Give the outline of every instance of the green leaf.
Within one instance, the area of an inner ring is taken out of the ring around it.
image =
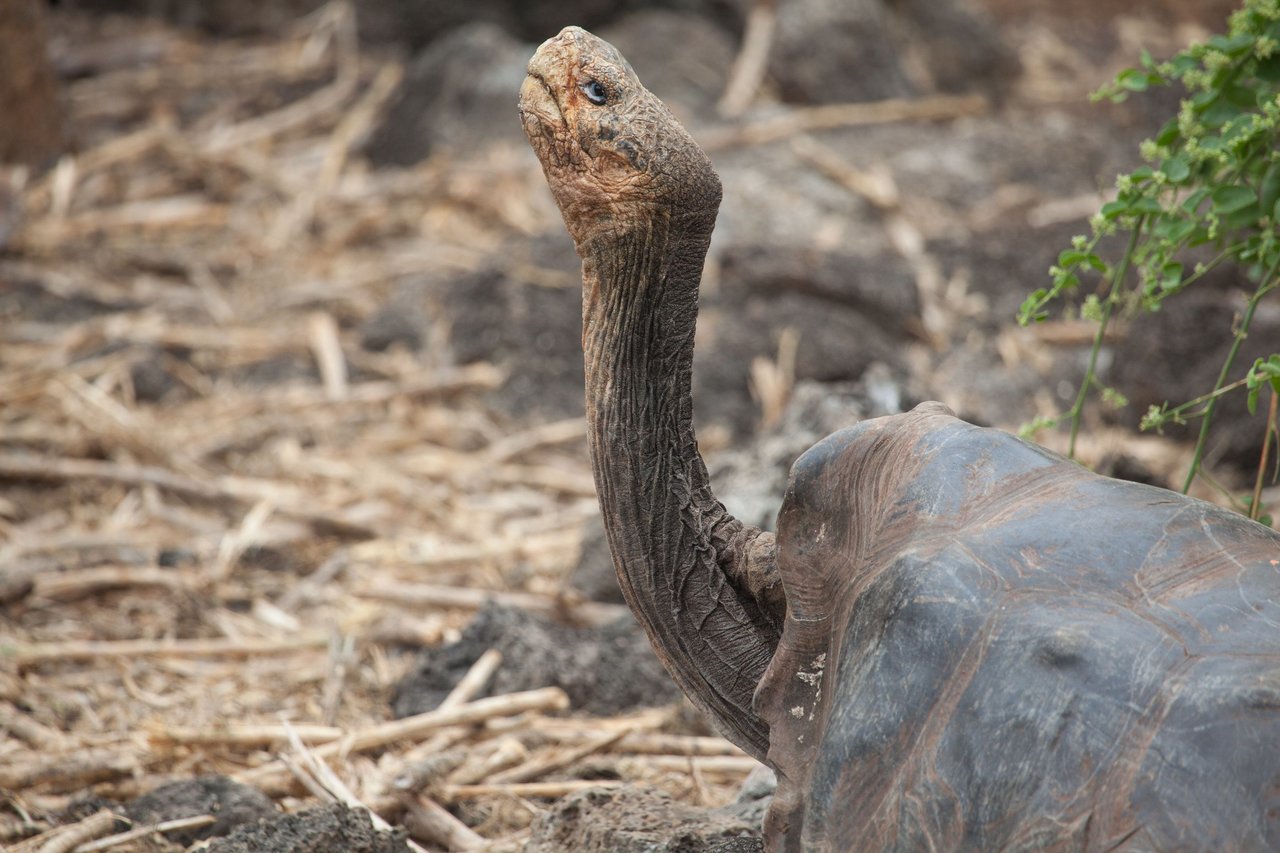
[[[1262,214],[1259,206],[1255,203],[1220,216],[1220,225],[1225,229],[1239,229],[1252,227],[1256,225]]]
[[[1187,52],[1183,52],[1174,57],[1171,63],[1173,67],[1173,72],[1174,76],[1181,78],[1189,71],[1196,69],[1199,65],[1198,60]]]
[[[1131,210],[1138,213],[1151,214],[1160,213],[1163,209],[1160,204],[1158,199],[1150,196],[1144,196],[1135,200],[1131,206]]]
[[[1214,211],[1220,215],[1242,210],[1257,202],[1257,196],[1250,187],[1242,185],[1230,185],[1219,187],[1211,192]]]
[[[1175,184],[1181,183],[1189,177],[1190,173],[1190,168],[1185,158],[1178,156],[1168,158],[1162,162],[1160,169],[1169,181]]]
[[[1047,289],[1040,288],[1031,293],[1024,301],[1020,307],[1017,318],[1020,325],[1025,326],[1032,322],[1041,322],[1048,318],[1048,313],[1042,309],[1049,296]]]
[[[1274,393],[1280,394],[1280,354],[1272,354],[1266,359],[1258,358],[1246,376],[1246,385],[1248,389],[1247,405],[1250,415],[1255,414],[1258,400],[1263,389],[1269,385]]]
[[[1201,120],[1206,126],[1215,128],[1223,126],[1243,113],[1239,107],[1225,99],[1218,99],[1202,111]]]
[[[1104,272],[1107,266],[1098,255],[1094,253],[1075,249],[1063,250],[1059,255],[1057,265],[1065,270],[1082,265],[1086,265],[1099,272]]]
[[[1197,227],[1195,222],[1187,219],[1180,219],[1162,218],[1153,229],[1156,236],[1174,243],[1179,243],[1191,234]]]
[[[1129,210],[1129,203],[1118,199],[1103,205],[1100,211],[1104,218],[1109,221],[1114,220],[1125,213]]]
[[[1251,110],[1258,105],[1258,92],[1256,87],[1236,83],[1224,89],[1224,97],[1231,103],[1243,110]]]
[[[1169,421],[1171,417],[1167,411],[1167,403],[1164,403],[1159,406],[1154,405],[1150,405],[1145,415],[1141,418],[1139,427],[1141,431],[1146,431],[1154,429],[1158,432],[1162,430],[1163,425]]]
[[[1262,177],[1259,187],[1259,201],[1261,209],[1269,214],[1275,210],[1277,202],[1280,201],[1280,160],[1271,164]]]
[[[1210,135],[1202,138],[1199,144],[1202,150],[1208,152],[1217,152],[1222,150],[1227,146],[1221,136],[1217,135]]]
[[[1280,52],[1273,54],[1265,60],[1261,60],[1258,64],[1255,73],[1260,80],[1270,83],[1280,83]]]
[[[1280,354],[1273,354],[1265,361],[1259,358],[1258,371],[1267,377],[1276,391],[1280,393]]]
[[[1178,262],[1168,262],[1161,268],[1160,275],[1159,286],[1161,290],[1167,292],[1175,290],[1181,285],[1184,268],[1183,264]]]
[[[1210,89],[1198,92],[1191,97],[1190,101],[1193,107],[1197,112],[1201,112],[1206,108],[1217,100],[1219,93],[1216,89]]]
[[[1233,57],[1241,55],[1251,48],[1255,41],[1255,36],[1251,33],[1244,33],[1232,36],[1215,35],[1207,41],[1208,46]]]
[[[1210,194],[1209,188],[1201,188],[1194,191],[1183,201],[1182,206],[1183,210],[1189,213],[1194,214],[1203,202]]]
[[[1119,73],[1116,78],[1116,83],[1124,89],[1135,92],[1147,91],[1148,86],[1149,75],[1141,70],[1133,68],[1127,68]]]
[[[1122,393],[1115,388],[1104,386],[1100,391],[1103,401],[1110,406],[1116,409],[1120,409],[1126,407],[1129,403],[1128,398]]]
[[[1173,118],[1165,123],[1157,135],[1154,140],[1157,145],[1167,147],[1173,144],[1180,137],[1180,128],[1177,119]]]

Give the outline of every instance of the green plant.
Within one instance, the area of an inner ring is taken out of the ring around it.
[[[1158,311],[1163,301],[1191,287],[1209,271],[1225,263],[1239,267],[1255,287],[1235,328],[1233,343],[1211,392],[1180,405],[1153,407],[1141,421],[1143,430],[1200,418],[1200,430],[1183,490],[1187,491],[1199,473],[1217,402],[1224,394],[1247,387],[1251,412],[1265,389],[1280,395],[1280,354],[1259,360],[1241,381],[1227,382],[1260,302],[1280,286],[1280,0],[1248,0],[1230,19],[1228,33],[1193,46],[1162,63],[1143,53],[1139,67],[1126,69],[1093,96],[1119,102],[1153,87],[1180,84],[1187,91],[1179,112],[1139,149],[1146,164],[1118,177],[1115,197],[1090,220],[1091,235],[1076,236],[1051,269],[1052,285],[1029,295],[1017,315],[1021,324],[1046,320],[1050,304],[1081,287],[1082,276],[1100,276],[1101,286],[1082,300],[1081,314],[1098,324],[1086,371],[1072,406],[1058,418],[1037,420],[1032,429],[1070,422],[1069,455],[1074,454],[1085,404],[1092,393],[1114,401],[1123,397],[1101,383],[1096,370],[1106,331],[1117,312]],[[1127,231],[1122,255],[1109,264],[1098,250],[1104,239]],[[1259,517],[1260,484],[1249,507],[1251,517]],[[1267,425],[1267,448],[1275,428],[1274,404]],[[1196,248],[1205,260],[1193,262],[1188,253]],[[1264,446],[1259,483],[1267,460]]]

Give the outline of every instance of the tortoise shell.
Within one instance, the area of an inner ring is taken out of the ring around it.
[[[863,423],[822,440],[796,462],[779,519],[778,560],[788,606],[782,641],[755,696],[755,708],[770,723],[770,760],[779,770],[781,788],[767,827],[783,849],[860,850],[1280,850],[1280,535],[1235,513],[1158,488],[1106,478],[1012,435],[963,423],[937,403]]]

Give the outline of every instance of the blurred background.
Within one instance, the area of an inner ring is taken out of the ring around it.
[[[286,776],[254,775],[277,741],[194,744],[169,729],[288,718],[349,729],[433,708],[487,647],[507,650],[489,695],[558,684],[576,708],[609,720],[678,698],[623,612],[599,524],[583,439],[579,263],[515,117],[515,96],[535,46],[571,23],[610,39],[709,152],[727,189],[704,281],[694,381],[699,435],[721,498],[744,520],[770,528],[791,460],[840,425],[939,398],[971,421],[1010,428],[1070,406],[1094,330],[1071,318],[1020,330],[1014,311],[1138,158],[1138,144],[1176,112],[1180,92],[1154,92],[1120,105],[1090,104],[1087,94],[1147,50],[1160,58],[1225,27],[1229,0],[1056,3],[1049,0],[532,0],[60,0],[0,1],[0,605],[0,721],[26,732],[0,751],[0,788],[16,792],[27,818],[8,816],[3,842],[68,819],[62,810],[89,793],[123,803],[164,783],[226,773],[292,811],[310,802]],[[1213,386],[1245,284],[1224,270],[1140,322],[1120,324],[1103,352],[1103,379],[1129,397],[1124,409],[1089,409],[1080,457],[1103,472],[1162,485],[1178,484],[1191,455],[1186,434],[1138,435],[1134,424],[1151,403],[1191,399]],[[607,764],[605,749],[566,778],[655,783],[682,807],[732,799],[748,764]],[[518,848],[554,799],[513,805],[509,792],[441,800],[468,830]],[[1264,430],[1240,405],[1222,411],[1207,465],[1229,487],[1250,478]],[[404,751],[344,758],[349,784],[397,821],[408,807],[377,796],[414,757]],[[1280,317],[1260,311],[1239,371],[1280,338]],[[677,709],[651,726],[670,736],[713,739],[702,724]],[[90,744],[106,751],[98,765],[35,771]],[[566,747],[548,722],[520,748]],[[460,742],[480,762],[494,742],[473,732]],[[179,655],[173,643],[224,643]]]

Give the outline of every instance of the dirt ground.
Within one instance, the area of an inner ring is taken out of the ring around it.
[[[607,850],[759,850],[759,806],[769,795],[751,761],[681,702],[616,597],[584,450],[577,259],[511,112],[530,43],[490,22],[431,39],[421,52],[357,38],[353,4],[331,3],[264,32],[194,30],[167,21],[60,7],[48,19],[74,149],[46,172],[0,169],[0,731],[0,845],[15,850]],[[1085,95],[1145,47],[1166,54],[1204,31],[1205,6],[1153,1],[1077,29],[1050,4],[988,2],[1000,77],[945,87],[915,47],[882,85],[901,88],[836,114],[794,99],[825,73],[821,64],[770,77],[743,119],[720,120],[713,109],[737,49],[731,19],[676,9],[642,11],[602,27],[711,151],[727,192],[708,267],[695,378],[700,436],[725,503],[751,522],[769,525],[791,459],[830,428],[938,397],[972,420],[1008,427],[1064,406],[1089,333],[1071,321],[1018,330],[1012,312],[1083,223],[1171,102],[1128,109],[1088,106]],[[1173,483],[1189,457],[1184,439],[1135,435],[1121,417],[1091,412],[1084,461],[1154,483]],[[1172,325],[1120,343],[1141,354],[1150,333],[1177,358],[1211,364],[1216,343]],[[1262,431],[1239,422],[1210,458],[1228,483]],[[1179,394],[1182,371],[1140,372],[1150,394]],[[930,19],[897,2],[898,29],[926,38]],[[1206,298],[1229,326],[1233,282]],[[1262,341],[1280,339],[1280,317],[1259,316]]]

